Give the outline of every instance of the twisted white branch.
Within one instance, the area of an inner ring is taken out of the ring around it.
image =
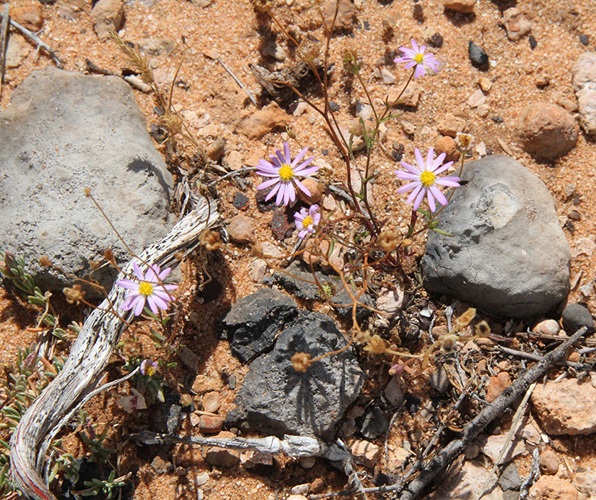
[[[88,317],[72,347],[71,352],[61,372],[33,403],[21,419],[11,439],[11,473],[16,484],[26,496],[46,500],[55,498],[42,478],[48,447],[55,436],[91,396],[99,385],[103,372],[120,337],[127,326],[127,319],[131,317],[131,312],[126,318],[112,312],[118,310],[125,299],[125,289],[114,285],[107,298]],[[132,263],[136,261],[143,270],[147,263],[156,264],[161,267],[177,265],[176,252],[189,251],[197,245],[200,234],[215,223],[218,217],[215,207],[202,199],[195,209],[183,218],[160,242],[149,247],[140,255],[131,260],[122,270],[118,279],[132,275]]]

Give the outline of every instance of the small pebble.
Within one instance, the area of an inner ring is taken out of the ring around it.
[[[204,434],[216,434],[220,432],[223,428],[224,418],[220,416],[208,415],[202,414],[199,418],[199,424],[198,422],[199,431]]]
[[[239,210],[243,210],[247,208],[248,208],[249,203],[249,199],[244,193],[240,192],[236,192],[233,199],[232,203],[235,208]]]
[[[211,391],[206,393],[203,397],[203,410],[212,413],[216,413],[219,409],[221,404],[219,392],[215,391]]]
[[[536,77],[535,83],[537,87],[542,88],[547,87],[550,83],[550,76],[544,73],[539,73]]]
[[[321,201],[323,193],[324,188],[322,184],[315,180],[311,178],[306,178],[301,181],[304,187],[310,192],[311,196],[309,197],[300,191],[298,193],[307,203],[311,204],[317,204]]]
[[[405,120],[400,123],[403,132],[408,136],[413,136],[416,130],[416,126],[410,122]]]
[[[472,41],[469,41],[468,50],[470,59],[473,65],[479,69],[483,70],[487,70],[489,62],[489,57],[487,53],[479,46]]]
[[[444,118],[440,121],[437,127],[438,132],[442,135],[449,136],[455,138],[458,132],[464,132],[466,127],[466,123],[463,118],[457,117],[451,114],[446,114]]]
[[[437,48],[441,48],[443,45],[444,40],[443,36],[439,33],[435,33],[427,39],[427,43],[432,47]]]
[[[558,322],[553,319],[547,319],[540,322],[533,327],[532,331],[539,334],[546,335],[558,335],[560,328]]]
[[[533,50],[537,47],[538,43],[534,36],[533,35],[529,35],[528,39],[531,50]]]
[[[253,220],[243,215],[237,215],[231,219],[228,226],[227,231],[231,241],[237,244],[243,245],[256,242],[255,235],[256,229]]]
[[[562,316],[563,326],[571,335],[579,329],[585,326],[588,328],[588,334],[594,331],[594,320],[589,310],[583,305],[578,303],[574,303],[567,306],[564,310]]]
[[[371,442],[363,440],[356,440],[351,447],[351,451],[355,461],[367,467],[373,468],[380,458],[381,448],[377,445]]]
[[[521,110],[516,124],[518,137],[525,151],[538,157],[550,159],[564,155],[574,148],[578,140],[579,128],[575,120],[568,111],[558,105],[547,103],[532,103]]]
[[[436,140],[434,144],[434,147],[437,154],[446,153],[445,161],[450,161],[454,162],[458,160],[460,156],[460,152],[458,150],[456,146],[455,140],[451,137],[447,136],[443,136]]]
[[[471,13],[474,11],[474,7],[476,3],[476,0],[443,0],[443,5],[445,9],[452,10],[456,12],[465,13]]]
[[[544,450],[540,455],[540,470],[543,474],[554,475],[557,473],[560,465],[560,462],[555,452],[551,450]]]
[[[589,36],[585,34],[580,34],[579,37],[580,43],[585,46],[587,46],[589,42]]]

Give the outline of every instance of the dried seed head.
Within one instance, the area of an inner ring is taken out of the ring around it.
[[[104,252],[104,258],[112,267],[117,268],[118,268],[116,261],[115,256],[112,250],[112,249],[107,248]]]
[[[364,347],[364,350],[372,353],[373,354],[383,354],[387,349],[387,342],[378,335],[374,334],[369,340],[367,346]]]
[[[299,59],[307,63],[314,63],[314,62],[320,54],[320,46],[318,41],[313,37],[307,37],[300,45],[297,50],[297,55]]]
[[[491,331],[490,327],[487,322],[484,320],[475,325],[475,335],[479,337],[487,337],[490,335]]]
[[[214,251],[219,249],[222,245],[221,238],[219,232],[211,230],[207,230],[201,233],[200,239],[200,243],[205,246],[208,251]]]
[[[363,62],[356,52],[351,50],[347,50],[343,56],[343,64],[344,70],[350,73],[355,75],[361,72]]]
[[[86,197],[90,197],[91,195],[91,188],[87,188],[89,187],[85,188],[84,187],[84,192]]]
[[[265,258],[265,255],[261,244],[257,242],[258,243],[253,244],[251,248],[251,255],[255,257],[261,258]]]
[[[52,261],[50,259],[47,255],[43,255],[38,259],[40,264],[44,267],[52,267],[53,265]]]
[[[476,308],[469,308],[461,315],[454,321],[454,327],[459,330],[468,326],[476,315]]]
[[[456,348],[457,344],[457,336],[453,334],[446,334],[439,339],[441,343],[441,350],[445,353],[451,353]]]
[[[299,352],[294,354],[291,358],[291,362],[293,367],[296,372],[303,373],[307,372],[312,363],[311,356],[309,353]]]
[[[387,229],[383,229],[379,235],[377,239],[377,243],[384,251],[388,253],[396,249],[399,244],[399,238],[398,234],[391,230]]]
[[[67,302],[70,304],[79,305],[81,301],[84,301],[84,297],[86,292],[82,290],[81,285],[76,284],[71,288],[67,287],[63,288],[63,292],[66,297]]]
[[[458,132],[456,135],[455,140],[456,147],[460,152],[465,153],[471,153],[474,143],[474,138],[471,134]]]

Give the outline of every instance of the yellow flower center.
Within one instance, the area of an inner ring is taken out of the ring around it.
[[[142,295],[147,297],[153,294],[154,288],[154,287],[151,283],[147,282],[141,282],[139,286],[139,293]]]
[[[309,215],[307,215],[303,220],[302,224],[304,228],[308,228],[314,222],[312,217]]]
[[[286,182],[291,180],[294,176],[294,174],[293,170],[291,166],[287,164],[282,164],[278,172],[279,177],[282,181]]]
[[[418,64],[422,64],[424,61],[424,55],[420,53],[417,53],[413,58],[414,61]]]
[[[151,365],[145,369],[146,376],[147,375],[151,377],[154,375],[156,371],[155,368]]]
[[[420,180],[423,186],[428,188],[429,187],[435,184],[436,175],[432,172],[430,171],[423,171],[420,176]]]

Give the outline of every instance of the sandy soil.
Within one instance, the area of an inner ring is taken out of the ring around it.
[[[363,75],[373,99],[383,100],[391,90],[408,79],[409,74],[391,62],[400,46],[408,44],[411,37],[421,41],[438,32],[443,38],[443,47],[433,50],[442,64],[441,72],[416,82],[422,94],[417,108],[405,110],[399,119],[388,123],[383,145],[387,152],[402,150],[411,159],[415,146],[426,151],[440,136],[435,127],[449,112],[465,120],[466,128],[489,152],[510,154],[539,176],[551,190],[573,253],[571,301],[583,300],[592,311],[596,311],[596,293],[585,297],[578,289],[596,279],[596,255],[578,253],[584,238],[594,239],[596,232],[596,147],[582,134],[572,152],[551,163],[540,162],[523,152],[516,140],[513,124],[524,105],[535,101],[560,103],[572,109],[575,103],[570,70],[581,52],[594,49],[596,38],[596,8],[584,1],[531,0],[518,6],[530,20],[537,46],[532,50],[527,36],[516,42],[510,41],[502,24],[502,11],[516,3],[480,0],[472,15],[445,11],[440,0],[404,1],[356,0],[353,26],[332,36],[330,54],[335,66],[329,90],[330,99],[339,105],[338,118],[345,123],[353,119],[356,102],[366,102],[366,95],[357,83],[351,84],[340,64],[343,52],[354,49],[364,61]],[[159,47],[149,55],[157,83],[167,91],[179,66],[172,104],[181,112],[201,148],[208,151],[218,138],[226,141],[222,165],[253,165],[293,134],[300,145],[310,147],[313,155],[328,163],[331,170],[325,175],[342,180],[342,161],[324,131],[321,118],[310,109],[290,119],[289,131],[275,130],[256,140],[236,132],[238,120],[258,110],[216,58],[220,60],[258,97],[262,90],[248,64],[260,64],[273,70],[294,66],[296,54],[278,27],[257,14],[249,0],[216,1],[146,0],[129,2],[124,6],[125,20],[118,34],[124,41]],[[100,396],[86,410],[99,428],[110,426],[109,444],[121,447],[118,471],[135,471],[135,498],[197,498],[194,479],[206,470],[211,476],[201,488],[208,499],[283,499],[294,484],[311,483],[315,492],[338,490],[345,486],[345,476],[320,460],[309,470],[294,461],[281,459],[260,473],[238,466],[226,469],[215,469],[204,461],[199,450],[181,446],[173,448],[166,459],[173,463],[175,471],[159,476],[150,464],[154,456],[122,441],[123,434],[144,426],[147,415],[128,415],[115,405],[117,393]],[[196,262],[183,265],[184,284],[180,294],[181,313],[172,330],[175,345],[186,345],[200,356],[200,382],[194,381],[194,402],[199,408],[205,387],[220,391],[223,416],[232,406],[234,391],[228,382],[232,374],[240,386],[245,370],[230,354],[226,342],[216,340],[215,329],[222,312],[238,298],[254,292],[260,285],[251,279],[249,271],[254,258],[246,247],[227,245],[206,264],[222,290],[212,285],[196,297],[196,283],[202,272]],[[55,50],[69,71],[86,72],[87,62],[119,75],[132,64],[112,40],[99,41],[91,20],[91,5],[81,0],[60,0],[52,5],[19,0],[11,2],[11,8],[40,6],[44,24],[39,36]],[[0,363],[11,364],[18,350],[35,341],[36,310],[0,287]],[[374,209],[391,217],[393,228],[405,229],[411,210],[396,193],[395,164],[388,155],[378,151],[372,159],[379,178],[374,184],[371,198]],[[324,41],[319,2],[307,0],[278,0],[269,2],[289,33]],[[17,68],[7,68],[0,104],[3,110],[9,105],[12,91],[33,71],[53,64],[47,56],[31,48]],[[257,178],[252,176],[253,184],[246,191],[250,201],[246,214],[256,220],[258,241],[273,242],[282,250],[291,250],[296,240],[274,241],[270,227],[272,212],[259,213],[254,197]],[[156,348],[147,336],[148,326],[141,323],[127,333],[122,353],[129,348],[146,356],[174,358],[164,350]],[[238,187],[228,180],[218,183],[217,194],[223,222],[240,212],[231,204]],[[472,67],[468,58],[469,39],[486,49],[492,64],[486,73]],[[135,96],[150,125],[158,123],[152,95],[135,90]],[[471,108],[466,101],[479,87],[482,77],[491,81],[485,108]],[[184,370],[178,366],[165,375],[174,389],[186,394]],[[393,427],[390,443],[399,444],[410,432],[407,419]],[[578,449],[585,449],[580,438],[559,448],[573,463]],[[75,454],[85,452],[74,434],[65,436],[64,445]],[[275,40],[286,55],[278,61],[266,54]],[[377,75],[381,67],[394,74],[397,82],[385,85]],[[83,321],[83,310],[62,312],[65,317]],[[403,119],[416,127],[413,135],[407,136],[401,128]],[[180,149],[189,157],[196,153],[192,145],[182,142]],[[67,345],[60,344],[56,352],[67,355]],[[380,390],[369,382],[366,390],[372,394]],[[587,47],[580,42],[580,34],[589,36]],[[419,255],[425,241],[419,240],[415,247]],[[593,459],[592,454],[583,457],[584,465]],[[167,154],[164,144],[155,144],[162,151]],[[193,431],[188,420],[183,428]],[[372,363],[371,374],[380,368]],[[369,468],[367,484],[374,473]]]

